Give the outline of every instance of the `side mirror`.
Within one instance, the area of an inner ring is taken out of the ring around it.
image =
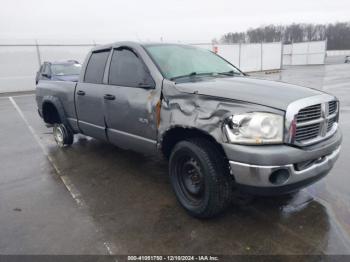
[[[50,79],[51,77],[51,75],[46,73],[42,73],[42,76]]]
[[[139,83],[138,86],[139,88],[150,89],[154,89],[155,88],[155,84],[153,83],[154,84],[148,83]]]

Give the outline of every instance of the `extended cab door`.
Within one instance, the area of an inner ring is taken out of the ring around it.
[[[84,78],[82,82],[79,82],[76,88],[75,98],[79,129],[86,135],[101,139],[106,139],[104,115],[104,98],[103,100],[104,91],[103,78],[108,57],[110,53],[110,49],[105,50],[101,50],[92,53],[86,66]]]
[[[131,149],[136,151],[149,153],[156,152],[157,121],[156,110],[156,106],[159,101],[160,93],[156,89],[156,85],[148,69],[138,53],[132,49],[125,46],[114,49],[110,60],[109,73],[104,96],[106,124],[107,124],[107,133],[109,141],[118,146],[127,149]]]

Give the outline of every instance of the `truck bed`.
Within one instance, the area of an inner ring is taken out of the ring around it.
[[[36,92],[36,96],[38,107],[39,113],[42,115],[41,109],[42,111],[43,97],[53,96],[51,97],[57,101],[57,103],[62,103],[62,109],[63,109],[68,121],[72,120],[72,119],[76,120],[77,118],[75,107],[75,90],[78,82],[58,81],[52,81],[40,80],[37,85]]]

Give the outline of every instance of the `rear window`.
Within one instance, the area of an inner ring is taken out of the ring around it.
[[[87,66],[84,79],[84,82],[91,83],[99,84],[102,83],[103,79],[104,72],[106,64],[110,50],[105,50],[107,51],[103,51],[92,53]]]

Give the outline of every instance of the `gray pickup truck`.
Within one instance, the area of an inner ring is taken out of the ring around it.
[[[169,160],[169,172],[171,184],[179,202],[194,217],[211,217],[223,211],[232,201],[232,191],[239,190],[259,195],[288,194],[321,179],[330,171],[339,155],[342,136],[338,126],[339,102],[335,96],[316,90],[279,82],[255,79],[247,76],[223,58],[207,50],[191,46],[175,44],[143,44],[131,42],[120,42],[94,48],[88,55],[82,69],[78,83],[40,80],[37,86],[36,97],[39,114],[47,124],[53,126],[54,137],[60,147],[72,144],[74,134],[80,133],[109,142],[119,147],[143,153],[163,156]]]

